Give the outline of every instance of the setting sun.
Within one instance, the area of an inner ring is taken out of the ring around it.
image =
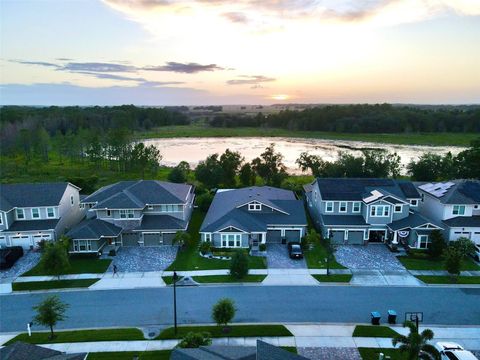
[[[273,95],[272,94],[271,99],[280,101],[284,101],[289,99],[290,97],[288,95],[284,94],[276,94],[278,95]]]

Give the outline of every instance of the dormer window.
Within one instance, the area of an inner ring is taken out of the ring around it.
[[[418,200],[416,199],[410,199],[410,205],[414,207],[418,206]]]
[[[453,207],[452,214],[455,215],[464,215],[465,213],[465,205],[454,205]]]
[[[347,211],[347,203],[345,202],[340,202],[339,207],[339,212],[344,213],[348,212]]]
[[[124,219],[129,218],[134,218],[134,210],[128,209],[129,210],[121,209],[120,212],[120,218]]]
[[[152,205],[148,205],[147,209],[148,207],[148,210],[153,210],[154,208],[154,206]]]
[[[355,213],[360,213],[361,211],[361,203],[359,202],[353,202],[352,208],[352,212]]]
[[[261,203],[253,202],[248,204],[248,210],[251,211],[261,211],[262,209],[262,205]]]
[[[25,219],[25,217],[24,210],[20,208],[17,208],[16,211],[16,216],[17,220]]]
[[[55,216],[55,212],[54,208],[50,207],[48,208],[47,209],[47,218],[54,218]]]
[[[332,213],[334,211],[334,207],[333,202],[326,202],[326,203],[325,207],[326,205],[325,211],[328,213]]]
[[[32,208],[31,211],[31,215],[33,219],[36,219],[40,218],[40,213],[39,208]]]

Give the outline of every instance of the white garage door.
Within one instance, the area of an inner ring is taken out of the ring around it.
[[[471,240],[477,244],[480,244],[480,231],[476,231],[472,233],[472,235]]]
[[[33,238],[34,247],[38,247],[39,246],[38,243],[43,240],[48,241],[52,240],[51,235],[52,234],[45,234],[41,235],[34,235]]]
[[[7,245],[6,241],[6,237],[4,236],[0,236],[0,247],[6,247]]]
[[[21,246],[25,249],[29,249],[31,245],[31,243],[30,236],[26,235],[24,236],[12,236],[11,239],[11,246]]]

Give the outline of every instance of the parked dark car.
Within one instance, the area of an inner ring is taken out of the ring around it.
[[[23,248],[19,246],[15,246],[13,247],[9,247],[2,249],[0,249],[0,269],[8,269],[12,267],[19,258],[23,256]]]
[[[298,243],[289,243],[288,245],[288,249],[289,255],[291,259],[302,259],[303,257],[303,253],[301,247],[302,246]]]

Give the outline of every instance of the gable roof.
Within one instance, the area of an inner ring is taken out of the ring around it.
[[[395,231],[400,230],[406,228],[411,228],[411,229],[427,224],[431,224],[441,229],[445,228],[441,225],[429,219],[417,212],[410,212],[408,217],[395,221],[387,225],[390,229]]]
[[[59,351],[31,344],[18,341],[10,345],[4,347],[0,349],[0,359],[5,360],[82,360],[86,358],[87,353],[67,354],[63,353]]]
[[[122,229],[108,222],[96,218],[94,219],[87,219],[83,221],[79,224],[72,228],[66,235],[74,239],[100,239],[102,236],[107,237],[116,237],[121,233]]]
[[[8,211],[16,207],[34,207],[55,206],[59,205],[64,193],[69,183],[65,182],[61,182],[57,183],[35,183],[13,184],[0,184],[0,210],[4,211]]]
[[[97,203],[93,208],[100,209],[108,208],[111,209],[142,209],[148,204],[152,205],[163,204],[185,204],[189,194],[192,190],[192,185],[172,183],[154,180],[141,180],[137,181],[123,181],[103,187],[81,201],[84,203]]]
[[[401,181],[390,179],[366,178],[317,178],[316,180],[323,200],[359,201],[372,196],[372,191],[380,191],[382,195],[391,195],[404,200],[408,198],[420,198],[419,193],[411,183],[407,181]]]
[[[447,189],[442,195],[437,196],[427,191],[421,189],[420,186],[428,184],[442,184],[440,183],[416,182],[415,184],[418,189],[424,193],[437,199],[444,204],[480,204],[480,180],[472,180],[458,179],[449,181],[449,185],[454,184]]]

